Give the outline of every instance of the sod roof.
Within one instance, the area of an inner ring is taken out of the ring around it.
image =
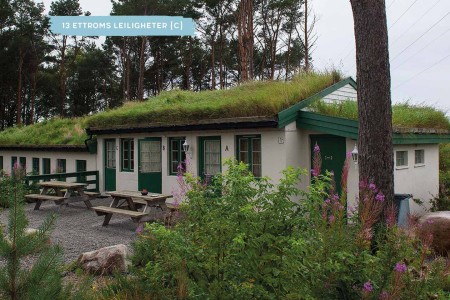
[[[167,92],[143,102],[129,102],[118,108],[105,111],[94,115],[81,118],[64,119],[56,118],[28,126],[10,128],[0,133],[0,149],[9,146],[48,145],[84,145],[84,141],[88,138],[85,128],[97,128],[100,132],[104,129],[113,128],[120,128],[136,126],[161,127],[174,124],[201,124],[211,122],[220,124],[220,120],[243,120],[251,118],[264,120],[266,118],[276,119],[277,114],[293,105],[309,98],[339,81],[340,77],[336,72],[331,73],[314,73],[298,76],[289,82],[281,81],[250,82],[231,89],[225,90],[195,92],[174,90]],[[393,107],[393,122],[396,127],[419,128],[430,128],[450,130],[449,121],[444,112],[428,106],[415,106],[405,103]],[[311,104],[308,108],[315,112],[327,115],[353,119],[357,118],[356,104],[346,100],[340,104],[325,105],[320,100]]]

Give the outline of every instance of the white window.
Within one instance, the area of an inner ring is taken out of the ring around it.
[[[424,150],[422,149],[420,150],[415,150],[415,164],[423,164],[425,163],[424,156]]]
[[[408,166],[408,151],[396,151],[396,165],[397,167]]]

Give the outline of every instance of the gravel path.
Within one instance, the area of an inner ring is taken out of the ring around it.
[[[69,263],[77,259],[81,253],[98,249],[104,247],[119,244],[123,244],[130,245],[132,241],[136,238],[136,225],[128,216],[115,215],[114,214],[108,226],[102,226],[104,216],[97,216],[95,212],[87,209],[83,202],[79,203],[74,203],[67,206],[62,206],[56,205],[51,201],[43,203],[38,211],[33,210],[35,203],[26,204],[26,212],[29,222],[28,228],[37,228],[49,214],[56,214],[57,218],[55,226],[51,233],[51,238],[52,242],[62,245],[64,252],[64,262]],[[106,198],[102,199],[97,199],[90,201],[94,206],[101,205],[105,205],[109,206],[111,199]],[[5,210],[0,213],[0,224],[7,225],[8,210]]]

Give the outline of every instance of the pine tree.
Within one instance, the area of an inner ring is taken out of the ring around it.
[[[20,179],[11,177],[11,183],[6,190],[1,192],[9,195],[9,214],[6,232],[0,231],[0,256],[6,263],[0,267],[0,298],[5,299],[63,299],[63,291],[61,279],[62,253],[60,246],[54,246],[49,244],[49,232],[55,221],[54,215],[48,217],[40,227],[37,232],[31,234],[26,232],[28,221],[25,215],[24,208],[24,187]],[[20,265],[23,259],[32,255],[36,256],[36,262],[29,268]]]

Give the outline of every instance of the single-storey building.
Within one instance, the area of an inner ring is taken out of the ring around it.
[[[195,175],[208,176],[224,171],[223,161],[228,158],[234,158],[247,163],[255,176],[267,176],[276,181],[280,179],[282,170],[290,166],[310,169],[314,145],[318,144],[321,149],[323,169],[333,170],[339,183],[346,154],[354,150],[358,133],[358,123],[354,120],[323,115],[309,108],[315,102],[334,103],[347,100],[356,100],[356,83],[351,77],[336,82],[330,80],[325,87],[298,101],[283,107],[274,114],[262,114],[256,108],[253,114],[219,117],[202,117],[188,120],[176,119],[161,121],[149,112],[147,122],[131,123],[103,123],[94,120],[86,130],[88,137],[97,141],[96,150],[82,145],[63,146],[2,145],[0,140],[0,168],[9,171],[17,160],[29,170],[45,173],[59,171],[71,172],[85,170],[99,170],[99,187],[102,192],[114,190],[140,190],[145,188],[152,192],[171,193],[177,186],[177,171],[180,164],[187,159],[186,169]],[[410,194],[426,203],[439,193],[439,143],[450,141],[450,135],[446,130],[409,128],[395,128],[393,137],[395,165],[395,193]],[[354,207],[359,186],[357,166],[349,169],[348,195],[349,205]],[[422,212],[424,208],[411,201],[410,206],[412,212]],[[308,176],[301,184],[301,188],[306,189],[310,181]],[[177,106],[178,104],[165,99],[167,105]],[[246,105],[246,99],[242,99],[242,108]]]

